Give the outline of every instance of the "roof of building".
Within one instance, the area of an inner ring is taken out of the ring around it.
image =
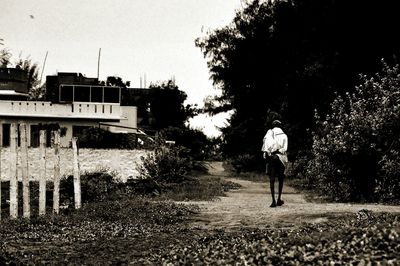
[[[9,96],[7,95],[18,96],[24,96],[29,97],[29,95],[30,94],[17,92],[13,90],[0,90],[0,95],[5,95]]]

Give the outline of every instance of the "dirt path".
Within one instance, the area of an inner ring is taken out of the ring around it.
[[[204,229],[215,229],[222,228],[226,229],[238,227],[256,227],[260,228],[273,226],[279,224],[279,227],[291,227],[304,222],[310,222],[315,223],[325,221],[330,217],[335,216],[341,213],[354,213],[364,209],[370,210],[376,212],[400,212],[400,206],[392,206],[372,204],[315,203],[306,201],[304,195],[296,192],[293,188],[286,186],[284,188],[282,198],[286,203],[281,207],[273,208],[269,207],[271,200],[267,183],[257,183],[233,178],[229,177],[222,167],[222,163],[213,163],[210,172],[211,175],[222,177],[233,182],[239,183],[242,187],[238,190],[228,192],[226,196],[214,201],[204,202],[206,201],[194,202],[200,206],[200,212],[194,219],[193,226]]]

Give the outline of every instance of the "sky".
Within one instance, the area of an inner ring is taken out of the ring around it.
[[[206,32],[228,25],[232,20],[235,13],[241,6],[241,0],[74,0],[0,0],[0,38],[4,39],[2,48],[8,48],[13,55],[13,59],[29,57],[43,69],[43,80],[46,75],[52,75],[58,72],[79,72],[88,77],[97,77],[99,49],[101,48],[99,78],[104,81],[107,76],[115,75],[131,83],[131,87],[138,87],[145,82],[148,87],[151,82],[164,81],[174,77],[179,88],[188,94],[187,104],[201,104],[206,96],[218,93],[213,86],[207,66],[207,62],[199,48],[195,47],[195,38],[206,36]],[[215,125],[219,127],[226,123],[227,113],[211,118],[203,115],[190,121],[191,126],[202,130],[209,136],[219,135]],[[43,68],[46,51],[49,55]]]

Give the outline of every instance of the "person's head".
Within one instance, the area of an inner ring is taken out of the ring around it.
[[[274,128],[275,127],[281,127],[282,124],[281,121],[278,120],[274,120],[272,123],[272,127]]]

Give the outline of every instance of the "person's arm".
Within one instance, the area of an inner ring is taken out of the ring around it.
[[[286,133],[284,136],[283,134],[281,146],[279,150],[279,151],[281,154],[285,154],[287,152],[288,144],[288,139]]]
[[[266,158],[267,153],[270,157],[271,154],[271,151],[273,143],[272,132],[271,130],[268,130],[266,134],[263,139],[263,143],[262,150],[264,158]]]

